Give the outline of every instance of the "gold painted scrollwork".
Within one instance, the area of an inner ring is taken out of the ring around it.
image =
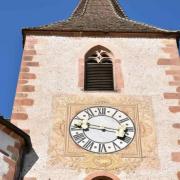
[[[133,171],[137,168],[145,167],[148,168],[157,168],[159,162],[157,157],[156,146],[156,138],[154,124],[153,119],[153,115],[151,107],[151,99],[148,97],[114,96],[110,96],[110,95],[106,97],[102,96],[97,98],[97,96],[83,95],[80,96],[67,95],[58,97],[60,96],[54,98],[54,119],[53,128],[51,134],[49,149],[49,160],[48,165],[53,166],[51,165],[58,166],[61,168],[70,168],[79,171],[84,170],[87,172],[91,172],[95,170],[104,170],[109,171],[114,173],[122,171],[128,172]],[[136,135],[134,141],[125,149],[119,152],[113,153],[114,154],[101,155],[93,153],[83,150],[77,145],[73,142],[69,134],[69,124],[72,117],[81,110],[93,106],[100,105],[100,103],[104,105],[113,107],[118,108],[129,115],[134,121],[136,128]]]

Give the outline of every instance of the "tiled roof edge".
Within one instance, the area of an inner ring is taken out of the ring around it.
[[[114,0],[113,1],[111,0],[111,3],[113,7],[115,9],[115,12],[117,15],[121,17],[119,13],[117,13],[117,10],[119,12],[119,9],[121,13],[124,15],[124,18],[127,18],[128,19],[128,17],[127,14],[125,12],[122,8],[120,4],[117,0]],[[113,5],[113,4],[115,4]],[[115,5],[115,6],[114,6]]]
[[[88,1],[89,0],[80,0],[73,12],[71,16],[70,15],[69,19],[75,16],[82,15],[83,14],[86,8]],[[79,6],[83,5],[84,2],[84,7],[82,13],[82,14],[78,14],[78,10],[79,10],[79,12],[81,7]]]
[[[153,28],[160,31],[165,32],[175,32],[177,31],[172,31],[165,29],[159,28],[153,25],[151,25],[144,23],[135,21],[135,20],[123,18],[119,17],[119,18],[125,20],[123,21],[127,21],[140,25],[145,26],[151,28]]]

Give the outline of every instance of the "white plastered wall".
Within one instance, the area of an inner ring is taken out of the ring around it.
[[[32,177],[37,177],[38,180],[48,180],[49,178],[53,180],[82,180],[85,176],[84,172],[78,172],[67,168],[59,169],[55,167],[48,170],[46,164],[48,160],[48,145],[50,133],[52,126],[51,120],[52,112],[52,98],[54,95],[67,94],[85,94],[78,86],[78,80],[79,76],[78,71],[79,59],[84,57],[85,53],[91,48],[98,45],[106,47],[113,53],[115,58],[121,60],[121,67],[124,80],[124,89],[118,94],[122,95],[151,96],[152,100],[154,115],[154,120],[156,124],[157,132],[158,150],[161,166],[161,168],[157,170],[147,170],[143,171],[138,169],[134,172],[129,174],[122,172],[118,175],[124,180],[176,180],[176,173],[180,167],[171,161],[171,156],[170,155],[172,151],[179,151],[176,145],[178,137],[178,133],[173,131],[172,124],[178,122],[180,115],[172,114],[168,111],[168,105],[176,105],[177,101],[173,100],[168,101],[163,99],[163,92],[175,92],[175,87],[171,87],[167,84],[171,79],[171,77],[165,75],[166,67],[162,67],[157,65],[158,58],[169,58],[168,54],[164,53],[163,49],[165,39],[141,38],[94,38],[88,37],[77,38],[73,37],[39,36],[33,36],[39,42],[34,46],[37,53],[33,60],[40,62],[40,67],[32,69],[31,73],[36,73],[37,79],[29,82],[36,87],[36,91],[28,96],[36,101],[35,102],[34,106],[26,109],[29,116],[29,120],[22,122],[18,122],[19,127],[27,129],[28,127],[31,132],[31,137],[33,146],[39,158],[37,162],[28,173],[27,176]],[[175,39],[169,39],[169,43],[175,43]]]

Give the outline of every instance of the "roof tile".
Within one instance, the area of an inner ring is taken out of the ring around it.
[[[122,9],[117,0],[80,0],[80,1],[77,7],[70,18],[65,21],[62,21],[43,26],[31,28],[27,28],[24,30],[33,30],[54,31],[75,31],[86,32],[90,31],[103,32],[116,32],[131,33],[129,32],[137,33],[142,32],[146,33],[151,32],[151,33],[166,32],[170,32],[170,31],[147,25],[148,24],[139,23],[129,19],[128,18]]]

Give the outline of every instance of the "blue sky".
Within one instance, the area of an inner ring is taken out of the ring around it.
[[[21,60],[22,50],[22,43],[21,28],[41,25],[50,23],[58,20],[62,20],[68,18],[73,10],[76,6],[79,0],[30,0],[32,1],[18,0],[14,1],[10,0],[0,0],[0,23],[1,21],[0,30],[0,93],[0,114],[7,118],[10,118],[14,99],[19,70]],[[180,30],[180,0],[119,0],[122,6],[127,14],[131,19],[157,26],[163,28],[173,30]]]

